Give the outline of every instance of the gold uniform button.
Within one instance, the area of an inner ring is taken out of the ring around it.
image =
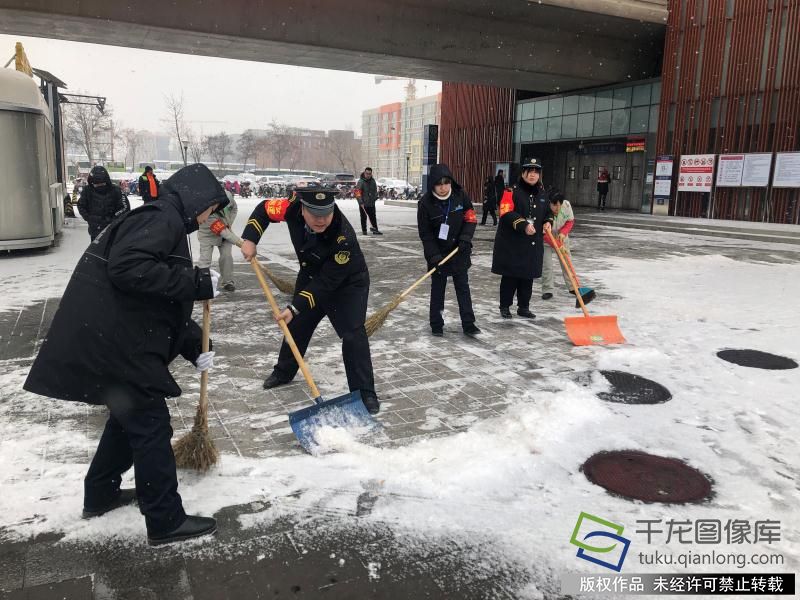
[[[307,266],[307,262],[302,262],[301,265],[302,267],[306,267]]]

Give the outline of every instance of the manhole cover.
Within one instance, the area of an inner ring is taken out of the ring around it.
[[[741,366],[772,370],[783,370],[798,368],[798,363],[790,358],[756,350],[742,349],[726,349],[718,352],[717,356],[724,360]]]
[[[588,459],[582,468],[588,479],[612,493],[628,498],[650,502],[673,503],[698,503],[708,498],[712,490],[711,481],[699,471],[676,459],[657,456],[638,451],[626,450],[598,453]]]
[[[672,398],[670,391],[662,385],[656,382],[634,374],[613,370],[601,370],[600,372],[611,385],[612,390],[598,393],[598,397],[604,401],[628,404],[655,404],[667,402]]]

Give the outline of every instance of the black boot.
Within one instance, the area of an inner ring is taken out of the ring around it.
[[[82,519],[89,519],[100,516],[108,512],[120,507],[137,503],[136,491],[133,489],[120,489],[120,493],[116,500],[115,500],[105,507],[91,509],[84,506],[82,513]]]
[[[148,545],[155,546],[177,542],[195,538],[215,533],[217,528],[217,524],[215,519],[209,517],[195,516],[188,516],[183,524],[174,530],[168,533],[155,536],[148,535]]]
[[[380,410],[380,403],[377,398],[375,392],[362,390],[361,393],[362,400],[369,414],[377,414]]]
[[[439,337],[443,337],[443,327],[441,326],[432,326],[431,331],[433,336]]]
[[[383,233],[376,228],[372,228],[371,231],[373,235],[383,235]]]
[[[534,314],[527,308],[518,308],[517,313],[520,317],[529,318],[531,319],[535,318],[535,314]]]
[[[512,318],[512,315],[509,307],[500,307],[500,313],[503,318],[508,319]]]
[[[267,378],[265,380],[263,384],[263,389],[269,389],[273,388],[290,383],[291,379],[287,379],[278,375],[274,370],[273,373]]]
[[[475,336],[481,333],[481,330],[473,323],[463,324],[463,331],[465,335],[471,336]]]

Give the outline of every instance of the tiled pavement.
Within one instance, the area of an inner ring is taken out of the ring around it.
[[[364,525],[358,516],[370,510],[372,500],[367,492],[354,499],[353,515],[339,515],[339,530],[332,540],[328,522],[322,534],[321,519],[285,519],[266,528],[242,528],[237,517],[266,509],[262,503],[228,507],[216,514],[221,528],[213,548],[199,552],[189,544],[154,553],[115,543],[98,546],[60,542],[60,536],[50,534],[12,541],[0,527],[0,596],[11,598],[443,598],[510,598],[530,574],[519,566],[487,563],[471,559],[481,551],[482,539],[469,543],[416,543],[413,536],[388,526]],[[425,287],[398,308],[371,341],[378,393],[384,405],[380,417],[389,445],[401,446],[420,439],[450,435],[484,419],[501,414],[519,387],[535,387],[546,375],[592,368],[590,352],[569,346],[560,319],[572,299],[560,290],[554,303],[534,302],[535,322],[500,320],[496,307],[496,278],[489,273],[493,229],[478,230],[471,280],[477,319],[485,334],[474,340],[461,335],[452,287],[448,291],[446,337],[430,338],[427,325],[427,291]],[[312,402],[302,378],[277,390],[264,391],[260,385],[274,361],[281,337],[248,265],[236,263],[237,292],[220,296],[212,306],[212,334],[217,353],[210,386],[210,427],[217,446],[224,453],[257,458],[302,452],[289,429],[285,414]],[[585,227],[583,240],[575,246],[575,263],[588,270],[600,267],[604,256],[660,257],[665,254],[718,253],[744,260],[797,261],[797,253],[789,249],[744,250],[734,243],[695,241],[689,250],[677,239]],[[386,227],[387,236],[363,240],[372,276],[370,312],[383,305],[421,273],[419,246],[413,226]],[[0,312],[0,365],[6,372],[29,365],[59,301],[55,297],[17,311]],[[328,397],[347,391],[339,342],[328,322],[322,322],[307,356],[322,393]],[[87,463],[106,416],[102,408],[86,407],[58,416],[60,427],[66,422],[85,435],[85,442],[57,457],[58,461]],[[175,373],[185,395],[170,401],[176,438],[191,427],[199,391],[199,380],[191,366],[176,364]],[[48,423],[52,415],[18,398],[19,389],[0,390],[6,418]],[[278,275],[290,279],[291,253],[282,253],[285,260],[271,266]],[[376,557],[380,557],[380,577],[374,577]],[[614,298],[611,290],[599,290],[607,298]]]

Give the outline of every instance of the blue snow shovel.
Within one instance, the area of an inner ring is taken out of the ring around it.
[[[281,319],[278,322],[314,398],[315,404],[289,414],[290,425],[302,447],[311,454],[317,453],[321,445],[317,435],[324,427],[336,427],[349,429],[358,435],[374,431],[380,427],[379,423],[369,414],[362,400],[360,392],[356,391],[325,401],[321,395],[285,321]],[[264,293],[276,317],[280,314],[280,310],[265,279],[257,260],[254,256],[251,263]]]

